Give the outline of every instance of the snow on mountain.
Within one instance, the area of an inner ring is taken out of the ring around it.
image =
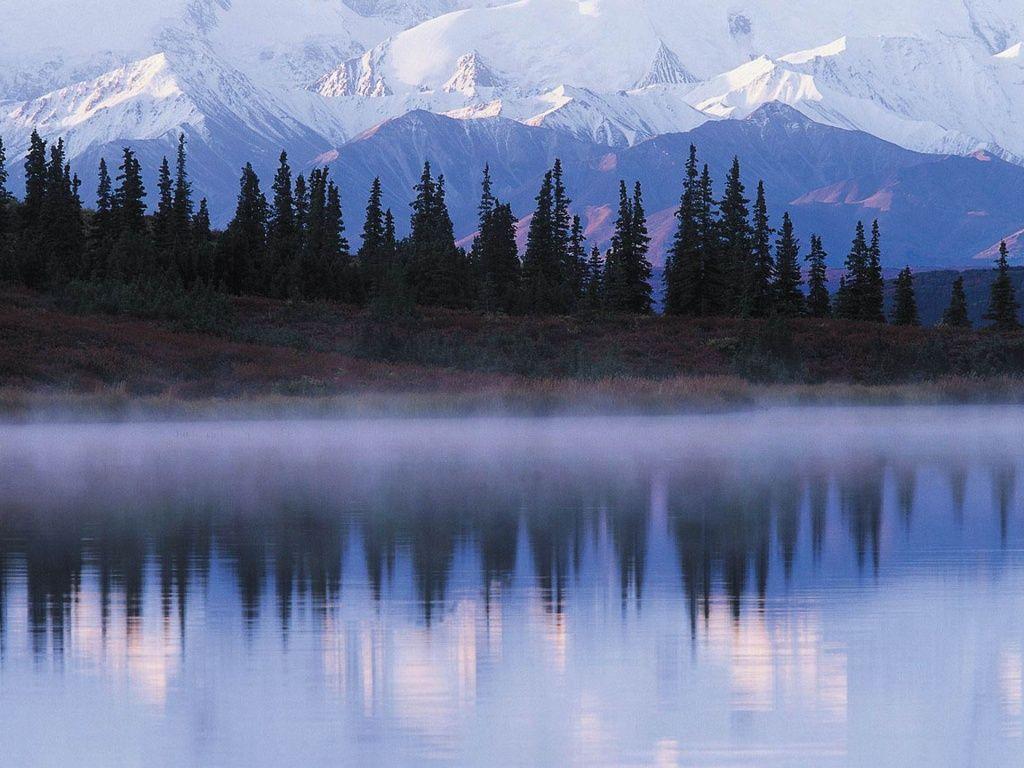
[[[1024,77],[1010,56],[976,55],[970,46],[950,41],[935,41],[916,38],[843,38],[824,46],[774,59],[761,57],[699,85],[687,97],[688,102],[702,112],[720,117],[743,117],[767,102],[777,101],[792,105],[819,122],[864,131],[919,151],[967,154],[983,148],[1013,159],[1024,157],[1024,134],[1019,129],[1019,116],[1024,115]]]
[[[1024,183],[1024,168],[987,156],[941,158],[910,151],[869,135],[816,123],[790,107],[774,104],[759,109],[743,120],[710,121],[688,132],[665,134],[631,147],[610,148],[570,137],[560,130],[525,125],[509,119],[455,120],[421,110],[390,120],[341,147],[329,163],[350,208],[360,209],[375,176],[382,179],[386,205],[396,212],[400,228],[406,232],[408,206],[425,158],[446,177],[450,209],[458,238],[470,236],[476,227],[480,172],[489,163],[495,194],[524,219],[532,210],[541,178],[556,157],[561,157],[574,211],[583,216],[590,242],[604,245],[610,236],[620,179],[642,181],[650,220],[653,260],[659,264],[671,239],[689,145],[699,146],[700,160],[710,165],[718,192],[735,153],[743,157],[743,177],[750,193],[758,180],[765,180],[773,223],[789,208],[804,244],[813,231],[823,236],[834,266],[842,266],[857,219],[881,219],[887,263],[920,266],[965,265],[989,244],[1018,230],[1024,218],[1024,199],[1017,192]]]
[[[37,0],[5,0],[0,17],[0,129],[15,159],[35,126],[49,138],[66,136],[76,168],[123,144],[142,145],[157,161],[182,129],[210,166],[204,169],[219,210],[229,210],[234,193],[213,172],[233,174],[249,154],[264,175],[281,147],[300,169],[386,121],[420,110],[465,120],[504,118],[555,135],[617,151],[714,121],[745,119],[772,102],[787,104],[821,125],[856,129],[916,151],[968,155],[981,150],[1024,165],[1024,19],[1019,0],[786,0],[478,0]]]

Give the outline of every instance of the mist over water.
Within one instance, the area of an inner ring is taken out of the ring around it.
[[[1018,766],[1024,745],[1024,535],[1018,477],[1024,467],[1024,408],[902,408],[898,409],[781,409],[732,415],[667,418],[426,420],[0,427],[0,764],[16,766],[714,765],[739,766]]]

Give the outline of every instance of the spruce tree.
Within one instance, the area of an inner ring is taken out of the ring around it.
[[[453,227],[446,203],[443,175],[434,180],[429,162],[424,167],[420,182],[416,187],[416,197],[412,205],[413,209],[409,247],[408,283],[418,304],[454,307],[468,306],[472,293],[469,261],[456,246]]]
[[[277,298],[290,298],[298,292],[299,267],[298,250],[298,234],[296,226],[292,176],[286,152],[281,152],[279,159],[279,166],[273,182],[273,197],[270,209],[267,231],[268,269],[268,294]]]
[[[950,302],[943,315],[942,325],[946,327],[959,328],[970,328],[972,324],[969,318],[966,295],[964,289],[963,275],[958,275],[954,281],[952,286]]]
[[[548,171],[545,175],[539,192],[536,198],[537,205],[529,226],[522,270],[522,298],[524,311],[534,314],[557,314],[566,310],[562,301],[563,296],[560,290],[561,265],[557,248],[554,213],[554,188],[552,172]]]
[[[188,242],[191,234],[191,224],[193,216],[192,186],[187,172],[187,143],[185,133],[180,133],[176,157],[176,169],[173,196],[172,237],[179,247]]]
[[[864,304],[862,308],[863,319],[873,322],[885,322],[884,309],[884,280],[881,262],[880,230],[877,218],[872,224],[872,236],[868,251],[867,266],[867,286],[864,293]]]
[[[554,234],[554,247],[559,265],[559,302],[562,312],[571,312],[575,309],[579,288],[578,282],[579,272],[579,253],[573,251],[572,239],[573,218],[570,213],[569,207],[572,201],[568,196],[564,181],[561,160],[556,158],[552,170],[552,210]]]
[[[1001,331],[1015,331],[1021,328],[1019,317],[1020,307],[1016,299],[1015,290],[1010,274],[1008,259],[1008,250],[1005,241],[1000,244],[996,276],[990,287],[990,298],[988,310],[983,319],[990,321],[992,330]]]
[[[193,261],[194,276],[196,281],[201,281],[209,286],[214,285],[217,279],[216,258],[216,246],[213,240],[207,198],[202,198],[199,202],[198,208],[192,219],[190,230],[190,240],[194,254]]]
[[[803,282],[799,263],[799,242],[794,233],[794,227],[790,216],[787,211],[783,216],[782,228],[776,244],[776,253],[775,278],[773,286],[775,312],[782,317],[797,317],[804,311],[804,296],[801,290]]]
[[[725,280],[724,302],[727,313],[736,315],[740,313],[745,295],[744,286],[745,278],[750,272],[753,233],[749,218],[748,200],[745,196],[745,188],[742,182],[739,159],[735,157],[727,178],[725,190],[720,206],[719,232],[721,241],[721,257]]]
[[[478,304],[486,311],[512,312],[516,307],[518,299],[521,268],[516,241],[516,220],[510,206],[495,200],[491,211],[484,223],[483,229],[474,246],[478,256],[479,291]]]
[[[610,311],[638,314],[648,314],[651,310],[652,304],[650,280],[651,266],[647,258],[650,240],[642,200],[642,192],[639,182],[635,185],[633,197],[629,197],[626,185],[623,180],[620,184],[619,211],[612,240],[612,246],[606,263],[604,293],[605,305]]]
[[[46,142],[33,130],[30,140],[30,146],[25,163],[25,193],[21,207],[22,221],[22,229],[29,237],[36,238],[41,220],[46,190],[47,176],[47,169]]]
[[[774,299],[781,299],[780,286],[776,285],[773,297],[773,284],[776,268],[772,257],[771,236],[774,230],[770,227],[763,180],[758,185],[753,217],[751,260],[744,274],[744,292],[741,302],[741,314],[750,317],[765,317],[772,313]],[[783,309],[779,309],[784,314],[788,313]]]
[[[197,270],[197,247],[192,238],[192,223],[194,212],[192,197],[192,188],[187,169],[187,143],[184,133],[180,133],[178,142],[170,228],[171,258],[177,266],[183,283],[190,287],[198,277]]]
[[[163,157],[158,174],[158,204],[153,216],[152,227],[154,244],[158,252],[162,254],[168,253],[171,249],[174,237],[173,228],[173,182],[168,159]]]
[[[806,259],[809,265],[808,272],[808,284],[809,288],[806,303],[807,314],[815,318],[824,318],[831,315],[831,304],[829,292],[827,288],[827,271],[826,262],[827,256],[820,237],[812,234],[810,252]]]
[[[372,299],[377,296],[383,279],[383,273],[389,266],[388,261],[390,257],[385,241],[386,237],[385,216],[382,205],[383,192],[380,178],[376,177],[372,183],[367,205],[362,232],[361,245],[357,255],[368,297]]]
[[[58,286],[70,279],[81,277],[85,272],[84,246],[85,242],[78,179],[73,175],[66,161],[66,154],[63,140],[59,140],[50,146],[50,157],[47,167],[43,202],[36,245],[40,262],[45,269],[43,282]]]
[[[643,200],[641,183],[637,180],[634,184],[632,207],[632,231],[631,236],[632,256],[628,272],[630,284],[630,302],[632,313],[648,314],[652,311],[653,305],[651,282],[652,266],[649,260],[650,237]]]
[[[868,307],[870,302],[871,282],[869,269],[870,251],[863,222],[858,222],[853,242],[846,260],[846,271],[841,284],[841,291],[837,294],[836,311],[839,318],[850,320],[868,320]]]
[[[580,215],[573,215],[569,241],[565,275],[567,291],[566,303],[572,311],[576,309],[583,297],[587,266],[586,240]]]
[[[218,244],[217,260],[219,277],[230,292],[237,294],[260,294],[265,292],[266,240],[266,231],[268,216],[267,200],[261,191],[258,177],[250,164],[246,164],[242,171],[235,215]]]
[[[630,258],[632,247],[630,240],[632,233],[632,204],[625,181],[620,182],[618,213],[610,247],[605,262],[605,305],[612,312],[626,312],[629,305],[629,292],[627,272],[625,265]]]
[[[598,310],[602,308],[604,301],[604,263],[599,248],[595,245],[592,250],[587,265],[583,305],[587,310]]]
[[[700,315],[707,316],[725,315],[728,311],[730,293],[728,282],[728,273],[723,259],[722,240],[720,236],[720,222],[714,196],[713,183],[709,167],[705,163],[700,178],[700,196],[698,208],[698,222],[702,269],[701,274],[700,305]]]
[[[488,218],[495,208],[496,202],[493,192],[489,164],[485,164],[481,186],[481,196],[478,208],[478,232],[482,230]]]
[[[701,314],[703,310],[704,268],[704,251],[701,234],[700,210],[702,194],[696,147],[691,144],[689,157],[686,164],[686,175],[679,207],[676,212],[677,228],[670,251],[667,255],[663,277],[665,292],[665,314],[693,316]]]
[[[304,223],[302,246],[300,258],[299,282],[300,292],[303,297],[323,299],[327,297],[330,278],[323,260],[325,230],[326,226],[325,217],[327,198],[327,173],[320,169],[314,169],[309,173],[308,186],[308,199],[301,217]],[[300,199],[297,192],[296,202]]]
[[[105,160],[101,158],[99,163],[95,210],[90,223],[87,245],[89,272],[89,277],[103,277],[106,273],[109,253],[116,236],[116,224],[114,217],[113,183]]]
[[[134,152],[128,147],[123,149],[122,160],[117,178],[118,184],[113,197],[117,232],[118,236],[131,235],[144,236],[148,231],[145,217],[146,209],[145,197],[146,193],[142,178],[141,166]]]
[[[328,279],[326,298],[353,303],[361,302],[358,277],[351,260],[349,243],[346,237],[339,189],[333,181],[328,181],[326,193],[325,212],[325,224],[322,259]]]
[[[920,325],[912,273],[909,266],[899,272],[895,282],[895,291],[893,317],[893,323],[897,325],[910,326]]]

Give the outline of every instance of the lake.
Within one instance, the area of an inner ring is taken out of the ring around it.
[[[1024,409],[967,408],[775,409],[739,414],[658,418],[405,420],[320,422],[0,426],[0,766],[572,766],[1020,766],[1024,743],[1024,538],[1019,477],[1024,469]]]

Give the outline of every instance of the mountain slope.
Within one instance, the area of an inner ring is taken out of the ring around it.
[[[777,223],[784,209],[791,210],[805,244],[813,231],[823,235],[834,266],[841,266],[857,219],[879,219],[883,227],[888,265],[968,265],[980,250],[1021,228],[1024,218],[1024,168],[987,155],[967,158],[933,156],[912,152],[868,135],[815,123],[784,105],[768,105],[744,120],[712,121],[686,133],[666,135],[620,150],[567,137],[560,131],[523,125],[508,119],[456,120],[420,111],[391,121],[341,147],[331,165],[344,187],[348,210],[360,210],[373,177],[380,174],[388,203],[404,227],[413,185],[417,182],[424,156],[446,177],[453,220],[459,237],[471,235],[475,228],[480,171],[489,162],[496,195],[510,203],[521,218],[530,214],[541,178],[556,156],[562,158],[574,210],[584,217],[591,240],[604,244],[610,238],[619,179],[642,181],[652,229],[652,260],[660,264],[670,240],[689,146],[694,143],[714,174],[718,191],[734,154],[743,158],[744,179],[751,197],[758,179],[766,181],[772,218]]]

